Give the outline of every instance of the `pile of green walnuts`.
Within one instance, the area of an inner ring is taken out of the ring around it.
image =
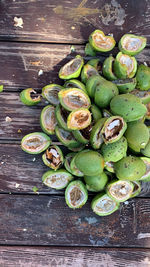
[[[64,65],[59,72],[59,78],[65,80],[64,85],[52,84],[45,86],[42,90],[42,96],[50,103],[42,109],[40,117],[40,124],[43,132],[36,132],[28,134],[22,139],[21,146],[23,150],[31,154],[38,154],[44,152],[42,156],[44,164],[50,168],[43,176],[42,180],[45,185],[51,188],[60,189],[66,188],[65,193],[66,204],[71,208],[81,208],[86,202],[88,198],[88,191],[95,193],[96,195],[93,199],[91,205],[92,211],[101,216],[105,216],[111,214],[119,208],[120,203],[125,201],[139,194],[141,190],[141,181],[150,181],[150,129],[146,124],[150,118],[150,68],[144,64],[138,65],[134,56],[144,49],[146,45],[146,38],[130,34],[125,34],[121,39],[118,46],[120,51],[115,58],[111,55],[106,58],[102,64],[97,53],[102,52],[108,52],[112,50],[116,43],[112,36],[106,36],[101,30],[96,30],[89,36],[89,42],[85,48],[85,54],[93,57],[85,64],[83,58],[79,55]],[[38,104],[41,100],[41,96],[37,94],[31,87],[22,91],[20,97],[22,102],[28,106]],[[52,143],[49,136],[55,134],[60,142],[71,151],[64,157],[60,147]]]

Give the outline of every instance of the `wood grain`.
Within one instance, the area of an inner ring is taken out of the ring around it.
[[[99,267],[108,267],[106,266],[115,267],[148,267],[150,263],[150,250],[134,249],[121,249],[85,248],[60,248],[50,247],[52,248],[40,247],[41,248],[33,247],[4,247],[0,246],[0,262],[1,266],[14,267],[22,266],[39,267],[71,267],[69,266],[76,267],[88,267],[92,266]]]
[[[107,217],[99,217],[93,213],[90,207],[91,197],[83,209],[73,210],[67,207],[65,203],[64,197],[58,196],[30,196],[6,195],[0,194],[0,245],[33,245],[80,246],[109,247],[129,247],[150,248],[150,199],[136,199],[128,201],[128,204],[123,204],[119,211]]]
[[[1,60],[0,69],[0,84],[4,84],[4,91],[19,91],[19,92],[23,89],[30,87],[34,88],[40,91],[42,87],[50,83],[54,83],[63,84],[63,81],[58,78],[58,72],[60,68],[77,54],[84,56],[84,46],[80,45],[75,45],[74,47],[75,51],[72,53],[70,45],[63,45],[55,44],[51,45],[45,44],[36,44],[8,42],[0,42],[0,62]],[[139,63],[147,62],[148,65],[150,65],[150,49],[144,49],[144,51],[138,55],[136,57]],[[104,59],[110,54],[106,53],[101,53],[97,56],[99,57],[102,65]],[[91,57],[84,57],[86,63]],[[43,74],[39,76],[39,71],[43,69]],[[118,51],[118,49],[114,49],[114,56]]]
[[[51,189],[43,185],[41,180],[42,176],[49,168],[45,166],[41,158],[41,155],[32,155],[28,154],[21,150],[20,145],[14,144],[1,144],[0,147],[0,193],[21,193],[34,194],[32,189],[35,185],[38,189],[39,194],[50,194],[64,195],[64,190],[57,190]],[[150,197],[150,183],[142,183],[142,191],[140,195],[142,197]],[[65,155],[68,149],[62,146],[61,147]]]
[[[149,15],[150,5],[149,1],[145,0],[141,1],[131,0],[124,1],[118,0],[103,0],[99,1],[81,0],[72,1],[64,0],[45,0],[43,5],[43,0],[22,0],[24,1],[16,0],[13,1],[7,0],[0,2],[0,38],[20,41],[20,40],[64,43],[82,43],[87,41],[89,35],[93,30],[98,28],[104,30],[105,34],[113,33],[116,40],[118,41],[123,34],[131,31],[134,33],[146,36],[149,42],[150,37],[149,33],[150,21]],[[21,17],[23,20],[23,28],[17,27],[14,26],[14,17]]]

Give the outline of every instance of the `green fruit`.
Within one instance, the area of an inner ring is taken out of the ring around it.
[[[92,113],[92,115],[94,122],[97,122],[101,117],[102,119],[102,113],[98,107],[94,104],[92,104],[90,109]]]
[[[73,174],[70,166],[71,161],[76,154],[75,152],[71,152],[73,153],[69,153],[65,156],[64,165],[66,170],[72,174]]]
[[[52,169],[56,170],[60,168],[63,164],[64,160],[63,154],[60,148],[58,147],[60,146],[55,145],[51,145],[42,156],[42,159],[45,165]]]
[[[137,120],[141,118],[146,114],[147,110],[145,106],[139,98],[131,94],[124,94],[116,96],[111,100],[110,105],[111,111],[114,115],[118,115],[122,117],[128,122]]]
[[[89,151],[85,152],[80,151],[82,152],[78,153],[75,159],[75,163],[77,167],[80,171],[84,173],[84,175],[93,176],[91,175],[96,175],[103,172],[104,166],[104,162],[103,158],[98,152],[94,151]]]
[[[92,66],[88,64],[87,64],[83,66],[81,73],[81,80],[85,85],[87,81],[87,80],[94,75],[99,75],[97,70]]]
[[[109,161],[115,162],[119,161],[121,159],[126,156],[127,148],[127,141],[125,137],[124,136],[119,139],[119,140],[114,143],[102,144],[101,151],[101,153],[103,157],[105,162],[111,162]]]
[[[101,131],[102,137],[104,141],[106,144],[111,143],[113,143],[119,140],[123,135],[127,128],[127,124],[126,123],[123,119],[122,117],[118,116],[113,116],[109,118],[108,118],[105,122]]]
[[[54,106],[50,105],[48,105],[44,107],[41,112],[40,117],[40,124],[43,131],[49,135],[51,135],[55,133],[55,128],[57,123],[56,121],[55,114],[55,110]]]
[[[105,80],[101,81],[100,85],[97,85],[95,92],[94,101],[97,106],[101,108],[107,108],[109,105],[111,100],[114,96],[118,95],[118,90],[117,86],[113,83],[109,81]]]
[[[82,67],[84,63],[84,62],[83,58],[79,55],[78,55],[73,59],[71,60],[62,67],[61,68],[58,75],[59,75],[59,78],[67,80],[70,79],[79,77]]]
[[[42,92],[42,96],[47,99],[47,101],[51,103],[53,105],[58,105],[59,103],[58,95],[59,91],[63,89],[63,87],[59,85],[55,84],[50,84],[48,85],[44,87],[43,86]]]
[[[118,202],[123,202],[130,198],[132,194],[134,187],[133,183],[129,181],[123,180],[115,180],[111,181],[107,186],[107,190],[106,191],[109,197]]]
[[[98,192],[96,191],[87,184],[86,185],[86,189],[91,192]]]
[[[134,151],[136,152],[140,152],[141,149],[145,148],[149,140],[149,131],[146,125],[140,121],[134,121],[136,122],[132,122],[128,123],[128,125],[127,129],[125,133],[125,137],[126,137],[128,142],[128,146]]]
[[[147,104],[150,103],[150,90],[146,91],[141,91],[136,89],[134,90],[130,93],[136,96],[141,99],[141,100],[143,104]]]
[[[133,191],[130,197],[131,198],[135,197],[135,196],[139,195],[139,194],[141,191],[141,185],[140,181],[132,181],[133,185],[134,186]]]
[[[116,80],[112,82],[115,83],[118,89],[120,94],[123,94],[128,93],[134,90],[136,86],[136,78],[129,78],[121,80]]]
[[[95,149],[99,149],[101,145],[103,142],[102,134],[101,131],[105,121],[106,121],[106,118],[102,118],[100,119],[99,119],[93,127],[91,132],[90,139],[91,146]]]
[[[89,108],[91,104],[90,98],[88,96],[84,91],[77,88],[69,88],[67,89],[61,90],[58,95],[61,104],[66,110],[71,111],[72,111],[79,108]]]
[[[87,62],[87,64],[91,65],[92,66],[99,72],[101,69],[100,63],[100,59],[96,58],[94,59],[92,59]]]
[[[21,142],[21,149],[30,154],[38,154],[42,152],[47,149],[50,145],[51,144],[51,140],[49,136],[48,137],[45,133],[39,132],[34,132],[29,134],[25,136],[24,136]]]
[[[114,166],[114,162],[108,161],[109,162],[105,162],[105,166],[104,167],[108,172],[112,174],[115,173]]]
[[[116,57],[115,61],[114,62],[114,72],[116,76],[120,79],[133,78],[135,76],[137,69],[137,62],[135,58],[125,54],[122,54],[122,52],[119,52]]]
[[[147,120],[150,120],[150,103],[147,103],[146,106],[147,111],[146,116],[145,116]]]
[[[91,204],[91,209],[92,207],[93,212],[100,216],[106,216],[111,214],[117,210],[119,209],[119,202],[114,201],[113,199],[109,197],[106,193],[100,193],[94,197]]]
[[[56,125],[55,132],[57,137],[60,142],[64,145],[70,148],[76,148],[80,146],[81,144],[76,140],[75,139],[72,133],[65,130],[57,126]]]
[[[92,56],[96,56],[96,52],[88,42],[85,47],[85,55]]]
[[[73,134],[76,140],[77,140],[81,143],[86,144],[90,143],[89,142],[92,129],[92,124],[89,125],[89,126],[81,130],[76,130],[72,131]]]
[[[88,198],[88,194],[87,190],[85,186],[81,181],[77,180],[72,182],[67,186],[67,187],[65,191],[65,197],[66,203],[69,207],[74,209],[76,208],[80,208],[86,203]]]
[[[141,158],[145,164],[146,166],[146,171],[144,175],[140,178],[140,181],[149,182],[150,180],[150,158],[145,157],[141,157]]]
[[[110,57],[106,58],[103,64],[102,70],[103,72],[104,77],[109,80],[112,81],[117,79],[117,78],[113,72],[113,68],[114,58],[112,56],[108,56]]]
[[[40,95],[38,96],[36,91],[31,88],[26,89],[22,90],[22,92],[20,94],[20,99],[25,105],[30,106],[35,105],[41,102],[41,97]]]
[[[77,88],[86,92],[86,89],[84,84],[78,80],[76,79],[70,79],[72,80],[67,80],[64,85],[65,88]]]
[[[67,127],[70,129],[74,130],[78,130],[83,129],[89,126],[91,122],[91,114],[89,110],[84,108],[79,108],[79,109],[72,111],[69,115],[67,119]]]
[[[70,169],[72,174],[78,177],[83,177],[84,175],[77,167],[75,163],[75,161],[77,153],[74,155],[73,156],[73,157],[70,162]]]
[[[43,177],[42,175],[42,180],[45,185],[51,188],[58,189],[62,189],[66,187],[70,181],[72,181],[74,178],[70,173],[63,169],[61,169],[56,171],[54,170],[50,170],[44,173]]]
[[[2,85],[0,85],[0,92],[3,92],[4,88],[4,86]]]
[[[97,86],[99,85],[104,81],[106,80],[101,76],[99,75],[94,75],[92,76],[88,79],[86,84],[86,88],[88,95],[92,98],[94,98],[96,89]]]
[[[69,112],[62,107],[61,105],[57,105],[55,110],[55,114],[58,125],[62,128],[67,131],[70,131],[67,126],[67,119],[69,115]]]
[[[131,181],[140,180],[140,179],[144,174],[146,171],[146,166],[145,164],[140,158],[132,156],[128,156],[121,159],[121,160],[115,163],[114,162],[115,171],[117,178],[121,180],[129,180]]]
[[[137,82],[137,88],[139,88],[141,90],[146,90],[150,89],[150,69],[149,67],[142,64],[140,65],[139,65],[136,76]]]
[[[132,56],[137,54],[139,53],[145,48],[147,39],[143,37],[132,34],[127,34],[123,35],[119,42],[119,47],[120,51],[121,51],[126,54],[128,55],[132,55]]]
[[[111,114],[110,111],[106,109],[103,109],[102,112],[104,118],[108,118],[112,116],[112,112]]]
[[[144,156],[149,157],[150,157],[150,138],[145,148],[140,150],[142,151],[141,152]]]
[[[84,180],[86,184],[90,187],[90,189],[94,190],[94,192],[96,192],[103,191],[108,181],[108,176],[103,172],[99,174],[94,176],[84,176]]]
[[[93,31],[89,37],[89,42],[91,46],[92,46],[94,50],[101,52],[106,52],[111,51],[114,47],[116,43],[113,37],[111,36],[105,36],[105,34],[100,30],[95,30],[94,33]]]

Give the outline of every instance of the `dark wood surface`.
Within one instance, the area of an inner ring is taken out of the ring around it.
[[[119,211],[107,217],[99,217],[92,212],[90,205],[92,194],[90,194],[88,202],[81,210],[70,210],[65,203],[63,190],[58,191],[48,188],[42,184],[41,177],[48,168],[42,163],[41,155],[36,156],[27,154],[21,150],[20,145],[21,138],[26,134],[35,131],[40,131],[39,118],[41,110],[47,103],[43,100],[40,105],[33,107],[24,106],[19,99],[19,94],[23,88],[33,87],[40,93],[43,86],[50,83],[64,84],[58,78],[58,72],[61,66],[76,54],[84,55],[84,45],[90,33],[96,28],[100,28],[106,33],[113,33],[117,42],[125,32],[140,34],[148,38],[148,46],[137,58],[138,62],[150,64],[150,52],[149,48],[150,40],[149,34],[150,26],[149,12],[150,8],[150,2],[146,0],[140,1],[103,0],[95,1],[78,0],[74,1],[22,0],[1,0],[0,8],[0,84],[4,84],[4,92],[0,94],[0,246],[0,266],[17,266],[28,266],[35,267],[48,266],[71,267],[82,266],[87,267],[92,266],[127,267],[150,267],[150,183],[142,184],[142,192],[140,196],[122,204]],[[24,23],[22,28],[14,27],[14,17],[21,17]],[[35,185],[38,189],[38,194],[33,193],[32,189]],[[105,58],[104,54],[98,55],[102,63]],[[56,137],[52,136],[53,143],[58,143]],[[117,54],[117,49],[114,49],[113,54]],[[63,152],[68,153],[62,145]],[[85,56],[85,62],[90,58]],[[6,121],[8,116],[12,121]],[[44,72],[39,76],[40,70]]]

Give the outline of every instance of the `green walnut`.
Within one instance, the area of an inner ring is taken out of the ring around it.
[[[146,157],[141,157],[141,158],[144,162],[146,166],[146,171],[144,175],[140,178],[140,181],[149,182],[150,180],[150,158]]]
[[[112,143],[113,143],[119,140],[123,135],[127,128],[127,125],[123,118],[119,116],[112,116],[105,121],[101,131],[102,137],[105,143],[105,144]]]
[[[113,72],[113,66],[114,60],[115,60],[113,56],[108,56],[110,57],[106,58],[103,64],[102,71],[105,78],[111,81],[116,80],[117,78]]]
[[[141,190],[141,185],[140,181],[132,181],[133,185],[134,186],[133,191],[130,197],[130,198],[134,198],[136,196],[140,194]]]
[[[58,147],[60,146],[55,145],[51,145],[45,152],[42,156],[42,159],[45,165],[54,170],[56,170],[60,168],[63,164],[64,160],[63,154],[60,148]]]
[[[92,115],[94,122],[97,122],[101,117],[102,119],[102,113],[100,109],[94,104],[92,104],[90,109],[92,113]]]
[[[87,81],[91,76],[95,75],[99,75],[98,72],[95,67],[94,67],[89,64],[87,64],[83,66],[81,73],[81,80],[85,85]]]
[[[145,118],[148,120],[150,120],[150,103],[147,103],[146,106],[147,111],[146,114]]]
[[[70,152],[72,153],[68,153],[65,157],[64,164],[65,169],[73,175],[70,165],[71,161],[76,154],[75,152]]]
[[[137,85],[136,87],[140,90],[146,90],[150,89],[150,69],[149,67],[142,64],[138,66],[138,68],[136,76],[137,81]]]
[[[92,66],[99,72],[101,69],[100,59],[96,58],[90,60],[86,63]]]
[[[55,128],[55,132],[58,139],[62,144],[66,146],[70,149],[71,148],[77,148],[81,145],[74,137],[72,133],[65,130],[64,129],[57,126]]]
[[[115,162],[119,161],[121,159],[126,156],[127,151],[127,147],[128,147],[126,138],[123,136],[117,141],[113,143],[103,144],[102,143],[101,149],[102,150],[100,150],[105,162],[111,162],[109,161]]]
[[[149,157],[150,157],[150,138],[145,148],[140,150],[142,151],[141,152],[144,156]]]
[[[50,103],[53,105],[58,105],[59,103],[58,95],[59,91],[63,89],[63,87],[59,85],[55,84],[48,84],[50,85],[46,85],[44,88],[43,86],[42,93],[43,98],[44,98]]]
[[[118,89],[120,94],[125,94],[130,92],[134,90],[136,86],[137,80],[136,82],[136,78],[129,78],[125,79],[121,80],[121,79],[113,81],[116,85]]]
[[[86,86],[87,94],[92,98],[94,98],[96,89],[96,87],[100,85],[101,83],[102,82],[106,80],[101,76],[99,75],[94,75],[90,77],[87,81]]]
[[[127,129],[125,133],[125,137],[126,137],[128,142],[128,146],[134,151],[136,152],[140,152],[140,150],[145,148],[149,140],[149,131],[147,127],[143,122],[139,121],[132,121],[134,122],[129,122],[128,125]]]
[[[102,112],[102,114],[104,118],[108,118],[112,116],[113,116],[111,112],[109,110],[105,109],[103,109]]]
[[[97,106],[101,108],[107,108],[109,106],[111,99],[119,93],[118,90],[117,86],[113,83],[109,81],[105,80],[104,80],[99,84],[101,85],[97,85],[95,92],[94,101]]]
[[[91,132],[90,139],[91,146],[95,149],[99,149],[103,142],[102,134],[101,131],[105,121],[106,121],[106,118],[103,118],[99,119],[93,127]]]
[[[42,175],[42,180],[45,185],[51,188],[58,189],[62,189],[66,187],[70,181],[72,181],[74,178],[70,173],[63,169],[58,169],[60,170],[50,170],[44,173],[43,177]]]
[[[91,209],[92,207],[93,212],[100,216],[106,216],[111,214],[117,210],[119,209],[119,204],[120,206],[119,202],[117,202],[111,198],[105,193],[100,193],[94,197],[91,204]]]
[[[135,55],[139,53],[145,48],[147,40],[146,38],[132,34],[127,34],[123,35],[119,42],[119,47],[120,51],[124,53],[125,54],[134,56]]]
[[[123,202],[130,198],[134,188],[134,186],[132,182],[125,180],[113,180],[107,185],[107,189],[106,191],[109,197],[118,202]]]
[[[135,58],[125,54],[122,54],[122,52],[119,52],[116,57],[115,61],[114,62],[114,72],[117,77],[117,78],[121,79],[132,78],[135,76],[137,69],[137,62]]]
[[[118,179],[123,180],[129,180],[131,181],[140,180],[140,179],[144,174],[146,171],[146,166],[144,162],[139,158],[134,156],[128,156],[121,159],[121,160],[115,163],[114,164],[115,172]]]
[[[104,166],[107,171],[112,174],[115,173],[114,164],[114,162],[108,161],[106,163],[105,161],[105,166]]]
[[[76,140],[77,140],[81,143],[84,144],[88,144],[89,142],[92,129],[92,122],[89,126],[81,130],[76,130],[72,131],[73,134]]]
[[[84,91],[77,88],[66,88],[68,89],[64,89],[59,92],[58,96],[61,104],[66,110],[71,111],[72,111],[79,108],[89,108],[91,104],[90,98],[88,96]]]
[[[92,56],[96,56],[96,52],[90,44],[91,43],[87,43],[85,47],[85,55]]]
[[[70,162],[70,169],[72,174],[78,177],[83,177],[84,175],[77,167],[75,163],[75,158],[76,160],[77,153],[75,153],[72,158]]]
[[[50,105],[48,105],[44,107],[41,112],[40,117],[40,124],[43,131],[48,134],[51,135],[55,133],[55,128],[57,123],[56,121],[55,114],[55,110],[54,106]]]
[[[29,134],[25,136],[24,136],[21,142],[21,149],[30,154],[37,154],[41,153],[49,147],[51,143],[51,138],[44,133],[40,132],[34,132]]]
[[[111,36],[104,36],[106,35],[102,32],[104,31],[99,30],[95,30],[94,33],[93,31],[89,37],[89,42],[91,46],[92,46],[94,50],[101,52],[106,52],[111,51],[114,47],[116,43],[113,37]]]
[[[78,169],[85,175],[92,176],[92,175],[96,175],[103,172],[104,166],[104,160],[103,158],[98,152],[94,151],[90,150],[92,151],[85,151],[78,153],[75,159],[75,163]]]
[[[92,189],[93,191],[94,192],[98,192],[103,191],[108,181],[108,176],[104,173],[106,172],[103,172],[99,174],[94,176],[84,176],[84,180],[87,186],[88,185],[91,191]]]
[[[72,130],[78,130],[83,129],[89,126],[91,122],[91,114],[89,110],[84,108],[79,108],[79,109],[72,111],[69,115],[67,119],[67,127]]]
[[[146,91],[142,91],[137,89],[134,90],[130,93],[136,96],[141,99],[141,100],[143,104],[147,104],[150,103],[150,90]]]
[[[88,193],[85,185],[81,181],[77,180],[72,182],[67,186],[67,187],[65,191],[65,197],[66,203],[69,207],[74,209],[79,208],[81,208],[87,201],[88,197]]]
[[[58,75],[59,75],[59,78],[67,80],[70,79],[79,77],[82,67],[84,63],[84,62],[83,58],[79,55],[78,55],[73,59],[71,60],[62,67],[61,68]]]
[[[67,119],[69,115],[69,111],[65,110],[60,104],[56,106],[55,110],[55,114],[56,120],[59,126],[65,130],[68,131],[70,131],[67,126]]]
[[[70,79],[72,80],[68,80],[64,83],[64,87],[67,88],[77,88],[86,92],[86,89],[84,84],[80,81],[76,79]]]
[[[25,105],[29,106],[36,105],[41,102],[41,96],[36,94],[38,93],[37,92],[31,88],[26,89],[22,90],[22,92],[20,94],[20,99]]]
[[[127,122],[138,120],[142,118],[143,118],[147,111],[146,107],[145,106],[139,98],[131,94],[123,94],[121,95],[116,96],[111,100],[110,105],[111,112],[115,115],[118,115],[124,118],[124,119]]]

